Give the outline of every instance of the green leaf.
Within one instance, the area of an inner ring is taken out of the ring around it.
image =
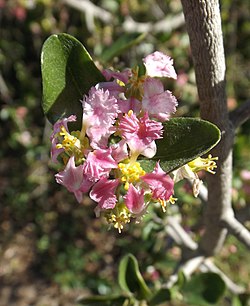
[[[146,284],[139,270],[139,268],[137,260],[132,254],[126,254],[122,259],[119,265],[118,281],[121,288],[124,292],[130,295],[134,295],[137,299],[146,299],[150,297],[151,296],[151,292],[147,285]]]
[[[250,294],[248,293],[245,293],[241,294],[237,296],[239,303],[238,305],[243,306],[249,306],[250,304]],[[233,306],[235,306],[234,303]]]
[[[145,38],[146,34],[146,33],[139,34],[137,33],[126,33],[121,36],[106,49],[103,52],[100,57],[100,60],[105,63],[111,61],[114,57],[119,55],[123,53],[126,50],[139,43]]]
[[[164,127],[164,134],[162,139],[156,141],[157,147],[157,152],[153,159],[153,160],[141,160],[140,162],[145,171],[152,171],[155,166],[155,160],[159,160],[161,165],[162,169],[168,173],[184,165],[198,157],[203,155],[213,148],[219,141],[221,136],[220,131],[215,125],[207,121],[195,118],[173,118],[163,123]]]
[[[225,291],[226,287],[224,282],[220,276],[215,273],[209,272],[207,273],[203,273],[195,275],[184,285],[182,289],[184,297],[187,302],[191,304],[198,305],[203,305],[214,304],[218,302],[223,295]]]
[[[42,49],[41,58],[41,66],[43,90],[43,99],[42,106],[45,114],[51,123],[54,124],[58,119],[69,116],[73,114],[77,116],[77,124],[71,124],[71,129],[81,129],[82,111],[82,106],[80,100],[83,99],[84,94],[87,94],[90,88],[99,82],[104,81],[104,77],[95,65],[89,54],[81,43],[73,37],[67,34],[56,34],[50,36],[45,42]]]
[[[155,306],[166,302],[171,300],[171,293],[169,289],[167,288],[162,288],[156,292],[150,300],[148,304],[150,306]]]
[[[121,296],[122,295],[116,296],[112,296],[106,295],[108,296],[95,296],[79,298],[77,301],[78,306],[79,305],[96,306],[119,306],[123,305],[124,302],[128,300],[127,297]],[[128,305],[130,304],[125,304]]]

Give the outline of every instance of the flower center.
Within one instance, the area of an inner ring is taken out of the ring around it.
[[[119,162],[118,167],[120,170],[122,175],[120,179],[123,184],[124,182],[124,189],[127,190],[129,189],[129,184],[131,183],[135,183],[139,181],[141,176],[145,175],[146,173],[141,167],[139,162],[132,162],[134,163],[129,162],[127,163],[120,163]]]

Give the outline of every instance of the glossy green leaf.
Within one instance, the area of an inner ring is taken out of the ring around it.
[[[185,299],[187,303],[204,306],[210,304],[214,304],[218,302],[224,294],[226,287],[224,282],[220,276],[215,273],[210,272],[206,273],[203,273],[195,275],[183,286],[182,291]]]
[[[141,164],[146,171],[152,171],[154,168],[156,160],[160,160],[160,164],[164,171],[169,172],[180,167],[211,150],[220,140],[220,130],[213,124],[204,120],[193,118],[187,118],[173,118],[163,123],[164,127],[164,134],[162,139],[156,141],[157,145],[157,152],[153,159],[153,160],[141,160]]]
[[[126,254],[122,259],[119,265],[119,271],[118,278],[119,284],[121,288],[124,292],[128,294],[133,295],[138,299],[145,299],[149,298],[151,294],[150,290],[146,284],[139,270],[138,262],[136,258],[131,254]]]
[[[107,48],[106,48],[100,56],[100,60],[105,63],[105,62],[109,62],[111,60],[116,56],[120,55],[121,54],[128,49],[135,45],[139,43],[145,38],[146,34],[144,33],[140,34],[136,33],[126,33],[121,36]]]
[[[87,94],[90,88],[99,82],[104,80],[104,78],[100,71],[96,67],[89,54],[82,44],[75,38],[67,34],[56,34],[49,37],[45,42],[42,49],[41,58],[41,65],[43,92],[43,99],[42,106],[45,114],[51,123],[55,123],[58,119],[69,116],[73,114],[77,115],[77,123],[71,126],[71,128],[81,128],[82,113],[81,99],[82,101],[84,94]]]
[[[171,300],[171,293],[169,289],[167,288],[162,288],[156,292],[153,296],[148,303],[149,306],[155,306],[160,304],[165,303]]]

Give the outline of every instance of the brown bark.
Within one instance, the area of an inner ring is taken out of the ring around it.
[[[219,1],[215,0],[182,0],[183,9],[185,17],[187,31],[189,35],[192,55],[195,69],[196,79],[200,103],[200,107],[201,117],[217,125],[220,129],[222,133],[222,138],[220,142],[213,151],[212,154],[219,157],[218,166],[216,175],[207,174],[208,194],[208,201],[204,215],[205,225],[205,232],[200,242],[200,248],[203,253],[208,256],[215,254],[220,250],[224,242],[227,231],[222,225],[222,220],[226,217],[233,216],[233,211],[231,207],[232,156],[233,132],[228,114],[226,92],[225,87],[226,83],[225,76],[225,61],[221,23]]]

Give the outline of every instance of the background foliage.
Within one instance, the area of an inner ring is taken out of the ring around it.
[[[95,217],[93,211],[94,206],[87,197],[82,206],[78,205],[73,196],[54,182],[53,174],[57,171],[49,161],[49,136],[52,128],[45,120],[41,107],[42,92],[41,85],[40,56],[42,45],[48,36],[55,33],[66,32],[76,37],[85,45],[99,67],[112,67],[121,68],[134,65],[145,55],[155,50],[160,50],[174,57],[175,65],[179,77],[176,83],[170,80],[165,82],[178,98],[179,104],[177,116],[199,116],[199,108],[188,38],[183,21],[175,28],[174,23],[182,10],[180,2],[175,0],[160,1],[154,0],[107,0],[90,2],[103,10],[101,16],[94,17],[68,5],[70,1],[30,0],[0,0],[0,106],[0,137],[1,141],[0,158],[0,249],[0,295],[4,297],[0,305],[17,305],[23,301],[37,305],[52,305],[51,301],[74,305],[74,299],[80,294],[105,294],[119,290],[116,280],[119,261],[128,251],[134,254],[139,261],[140,269],[150,287],[155,287],[168,278],[180,255],[180,250],[164,233],[161,226],[146,217],[141,225],[132,225],[120,235],[114,231],[107,231],[105,224]],[[250,46],[246,39],[250,34],[250,14],[247,0],[222,0],[221,5],[227,63],[228,106],[231,110],[250,97],[249,77],[250,65]],[[248,121],[240,129],[235,148],[234,160],[235,170],[233,195],[235,211],[243,218],[249,219],[250,179],[245,171],[250,169],[249,155],[250,151],[250,125]],[[200,217],[203,207],[200,199],[193,199],[189,185],[181,183],[176,189],[177,203],[167,213],[182,216],[182,223],[195,240],[202,232],[202,221]],[[232,238],[229,238],[220,257],[215,261],[237,282],[249,287],[249,256],[245,248]],[[136,38],[138,42],[118,55],[114,42],[122,38],[124,42],[131,37]],[[135,21],[150,31],[142,36],[138,32],[140,28]],[[155,26],[167,16],[167,26]],[[105,21],[104,10],[110,13]],[[223,303],[228,306],[228,294]]]

